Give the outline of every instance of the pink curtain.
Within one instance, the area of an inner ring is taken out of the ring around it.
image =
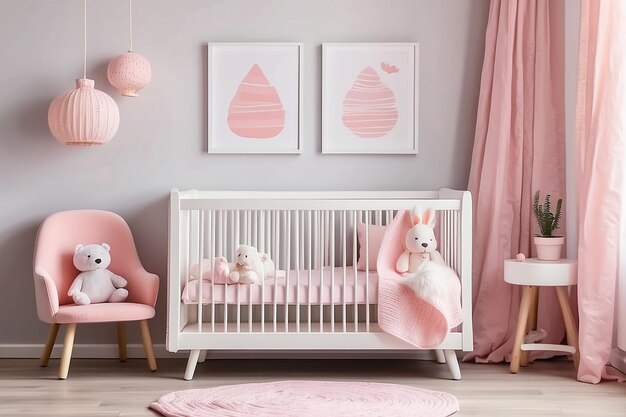
[[[532,239],[537,227],[531,209],[533,192],[550,193],[554,197],[564,197],[565,184],[564,177],[564,6],[562,0],[492,0],[489,13],[476,128],[469,184],[474,203],[474,252],[473,265],[474,351],[465,358],[482,362],[510,360],[520,298],[520,289],[503,282],[503,260],[514,257],[519,251],[530,256]],[[540,291],[538,326],[548,331],[547,343],[559,343],[565,334],[554,289]]]
[[[577,379],[586,382],[596,383],[606,376],[605,369],[612,345],[616,286],[618,269],[620,214],[622,201],[626,132],[626,0],[581,0],[578,88],[576,117],[578,150],[578,171],[577,182],[579,229],[578,257],[579,261],[578,302],[580,321],[580,365]]]

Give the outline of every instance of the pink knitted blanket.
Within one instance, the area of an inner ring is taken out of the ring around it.
[[[379,278],[378,297],[378,321],[381,328],[385,331],[419,348],[429,349],[438,347],[453,328],[462,323],[462,314],[460,300],[461,287],[458,277],[452,269],[438,265],[432,270],[436,272],[437,282],[441,284],[436,286],[436,291],[431,291],[427,299],[418,297],[414,291],[401,283],[404,277],[396,272],[395,265],[398,258],[404,250],[404,242],[407,231],[412,227],[410,212],[404,211],[399,213],[387,228],[380,249],[377,264]]]

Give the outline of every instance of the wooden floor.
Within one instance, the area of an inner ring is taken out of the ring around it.
[[[178,359],[158,360],[159,371],[150,374],[145,360],[132,359],[124,363],[109,359],[105,360],[72,359],[69,377],[66,381],[56,380],[59,360],[51,360],[49,368],[40,368],[34,359],[0,359],[0,416],[155,416],[146,406],[161,395],[175,390],[210,387],[219,385],[282,380],[338,380],[387,382],[443,391],[453,394],[459,399],[461,411],[455,416],[582,416],[597,417],[626,416],[626,385],[613,382],[592,385],[576,382],[572,363],[558,361],[539,361],[521,369],[518,375],[510,374],[507,365],[482,365],[466,363],[461,364],[463,379],[459,381],[449,380],[448,366],[426,361],[392,360],[216,360],[199,364],[192,382],[182,380],[186,361]]]

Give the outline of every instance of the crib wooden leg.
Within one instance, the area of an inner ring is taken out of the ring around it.
[[[206,359],[208,350],[201,350],[199,355],[198,362],[199,363],[204,363]]]
[[[442,349],[435,349],[435,354],[437,363],[444,364],[442,363],[446,363],[446,361],[444,353]]]
[[[444,352],[445,359],[447,363],[451,373],[454,380],[461,380],[461,374],[459,365],[455,350],[450,349],[446,349],[442,352]]]
[[[195,349],[197,350],[191,350],[188,361],[184,377],[184,379],[188,381],[192,379],[194,374],[199,357],[200,353],[200,350]]]

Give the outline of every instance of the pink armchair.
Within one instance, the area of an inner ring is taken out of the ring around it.
[[[132,235],[128,225],[119,215],[111,212],[95,210],[74,210],[59,212],[48,217],[40,226],[35,245],[33,265],[38,318],[43,321],[52,324],[44,350],[41,357],[41,366],[47,366],[49,359],[60,325],[67,325],[62,352],[59,374],[59,379],[66,379],[68,374],[75,333],[77,324],[88,323],[117,322],[119,354],[120,360],[126,360],[126,349],[124,321],[139,321],[144,346],[150,370],[155,371],[156,367],[151,338],[147,320],[154,316],[160,277],[145,271],[139,259]],[[109,269],[127,280],[128,299],[121,303],[105,303],[85,305],[76,305],[67,293],[72,282],[79,272],[73,265],[74,248],[78,244],[104,243],[110,244],[112,261]]]

